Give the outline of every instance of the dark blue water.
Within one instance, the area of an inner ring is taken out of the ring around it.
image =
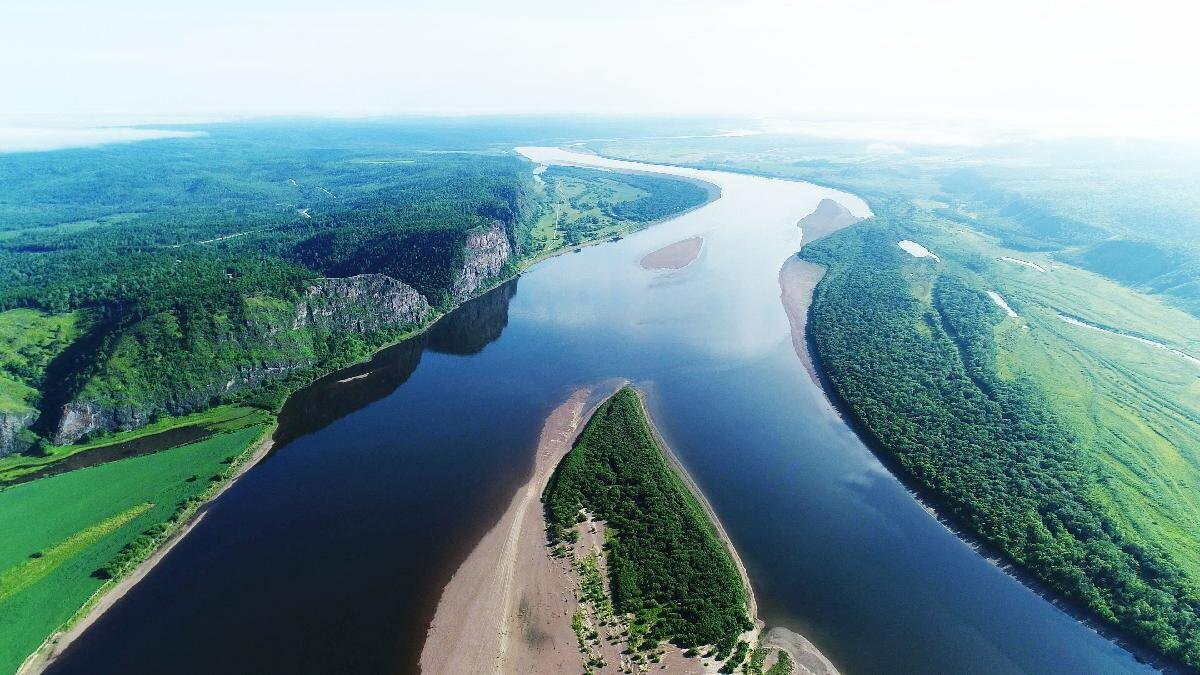
[[[928,515],[837,417],[794,353],[777,283],[779,266],[800,244],[794,223],[828,195],[855,209],[853,198],[807,185],[743,176],[686,172],[719,183],[725,196],[706,207],[627,239],[556,258],[446,317],[431,333],[379,354],[372,362],[329,377],[293,398],[284,412],[276,451],[213,504],[198,527],[54,665],[53,673],[412,672],[441,588],[532,468],[533,448],[544,417],[577,386],[626,376],[647,390],[655,420],[718,513],[747,566],[766,622],[804,633],[847,673],[1109,673],[1141,670],[1130,654],[1086,628],[989,563]],[[635,261],[662,245],[697,233],[706,238],[701,257],[687,269],[667,273],[642,270]]]

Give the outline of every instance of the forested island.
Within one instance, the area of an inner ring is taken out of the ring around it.
[[[727,536],[654,430],[639,391],[625,384],[578,390],[551,414],[542,430],[532,477],[454,575],[444,592],[430,627],[421,660],[422,673],[474,672],[489,666],[498,673],[556,672],[621,673],[661,671],[669,674],[742,673],[749,675],[837,675],[834,666],[802,637],[779,629],[764,635],[748,579]]]

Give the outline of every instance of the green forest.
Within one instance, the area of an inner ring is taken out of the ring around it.
[[[1131,533],[1098,495],[1106,471],[1094,456],[1082,450],[1076,429],[1059,416],[1038,385],[1022,377],[1001,377],[997,362],[996,328],[1006,316],[975,284],[971,266],[982,269],[979,259],[967,266],[912,258],[895,245],[918,219],[910,204],[891,202],[876,207],[877,217],[806,247],[800,255],[829,269],[816,291],[809,322],[810,340],[835,395],[875,442],[940,510],[1057,591],[1132,636],[1193,667],[1200,666],[1200,590],[1162,548]]]
[[[501,226],[508,241],[504,263],[486,285],[494,284],[548,254],[629,231],[707,200],[707,190],[691,183],[641,175],[581,171],[571,177],[576,199],[599,202],[587,218],[557,218],[558,201],[534,180],[531,163],[509,151],[429,152],[418,150],[438,137],[393,135],[368,149],[335,126],[282,138],[271,127],[215,126],[204,136],[145,144],[0,156],[0,409],[37,420],[11,439],[0,439],[0,453],[90,439],[64,431],[63,405],[85,406],[105,422],[92,435],[133,428],[227,402],[277,408],[288,392],[330,370],[361,359],[380,347],[414,332],[467,298],[454,286],[465,261],[464,243],[470,234]],[[366,331],[296,325],[297,308],[314,279],[380,273],[414,288],[434,311]],[[41,338],[7,348],[2,336],[23,334],[31,327]]]
[[[716,646],[721,660],[734,648],[738,635],[751,627],[747,614],[747,601],[742,579],[730,555],[695,496],[672,468],[651,432],[641,400],[633,388],[625,387],[602,404],[590,419],[574,447],[559,464],[543,495],[551,541],[569,538],[584,509],[606,523],[610,534],[607,548],[613,603],[619,613],[632,613],[649,626],[645,638],[651,642],[667,640],[681,647]]]

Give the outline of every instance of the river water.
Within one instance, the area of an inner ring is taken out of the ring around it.
[[[778,285],[778,269],[801,244],[796,222],[828,196],[863,216],[868,207],[856,197],[804,183],[615,161],[547,147],[520,149],[533,161],[672,173],[717,184],[723,196],[708,205],[625,239],[557,257],[448,315],[427,334],[380,353],[371,362],[332,375],[293,397],[282,415],[276,450],[213,504],[200,524],[151,573],[71,647],[51,670],[56,673],[412,672],[441,588],[531,470],[537,434],[546,415],[577,386],[625,376],[646,389],[656,423],[713,505],[746,564],[767,625],[781,625],[806,635],[846,673],[1105,673],[1144,670],[1129,653],[1086,628],[984,559],[931,517],[836,415],[795,355]],[[637,265],[644,254],[692,235],[706,238],[699,259],[680,271],[650,271]]]

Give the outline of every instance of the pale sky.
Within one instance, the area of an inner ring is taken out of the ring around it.
[[[0,17],[0,123],[50,124],[62,119],[141,121],[285,114],[356,116],[406,114],[545,113],[644,114],[713,114],[820,120],[906,120],[936,126],[945,122],[1056,133],[1112,133],[1200,139],[1200,49],[1194,36],[1199,17],[1190,3],[1021,0],[998,2],[862,2],[855,0],[796,2],[565,0],[386,2],[367,0],[219,0],[204,2],[4,0]]]

